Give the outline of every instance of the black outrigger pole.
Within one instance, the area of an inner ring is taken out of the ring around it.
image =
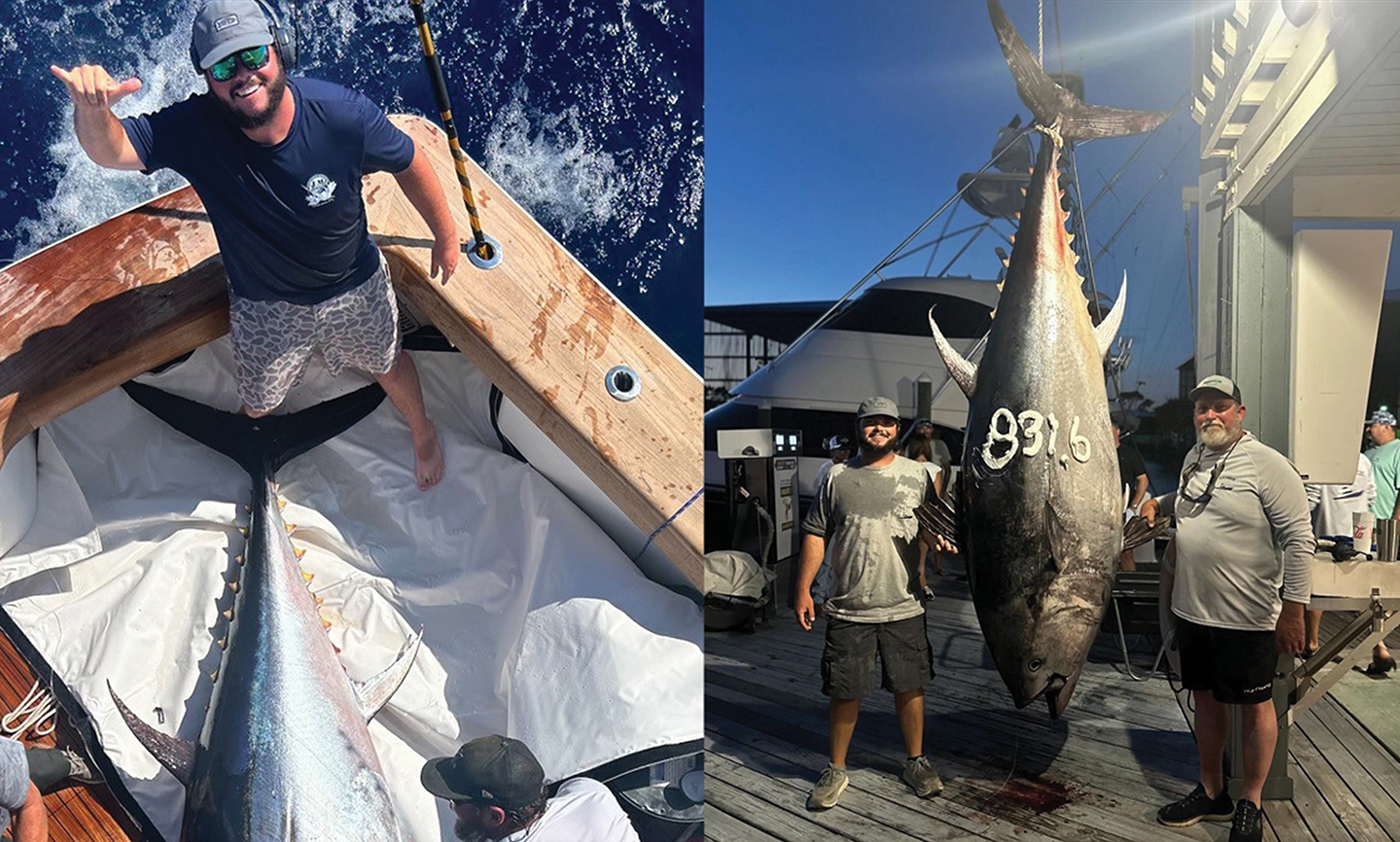
[[[422,0],[409,0],[413,13],[424,52],[426,64],[455,164],[458,179],[473,235],[473,241],[468,250],[468,256],[473,264],[482,269],[494,268],[501,261],[501,249],[499,244],[483,232],[465,165],[465,156],[461,149],[453,120],[450,101],[445,81],[423,8]]]

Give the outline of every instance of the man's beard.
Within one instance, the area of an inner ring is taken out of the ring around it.
[[[1241,432],[1242,422],[1237,422],[1232,425],[1221,422],[1219,426],[1213,425],[1203,428],[1198,428],[1198,439],[1209,448],[1220,449],[1232,442]]]
[[[461,818],[457,818],[454,824],[453,833],[462,842],[488,842],[488,838],[479,826],[471,826]]]
[[[264,109],[250,114],[235,108],[233,104],[218,96],[214,97],[223,113],[243,129],[259,129],[271,122],[276,114],[285,94],[286,88],[286,73],[279,67],[277,76],[266,85],[268,104]]]
[[[861,440],[860,449],[863,457],[868,461],[873,460],[878,460],[896,449],[897,445],[897,441],[894,437],[890,437],[881,445],[876,445],[867,440]]]

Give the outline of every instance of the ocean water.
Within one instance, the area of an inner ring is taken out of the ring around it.
[[[462,146],[638,316],[698,371],[702,358],[703,243],[702,3],[698,0],[583,0],[432,2],[424,4],[443,65]],[[100,63],[118,80],[135,74],[144,86],[114,109],[121,116],[151,111],[205,89],[187,58],[190,24],[199,0],[90,0],[7,0],[0,19],[0,266],[184,183],[170,170],[150,176],[105,170],[89,162],[72,135],[70,98],[48,66]],[[408,111],[439,119],[408,0],[327,0],[274,6],[286,27],[298,29],[301,58],[293,74],[322,78],[360,90],[391,113]]]

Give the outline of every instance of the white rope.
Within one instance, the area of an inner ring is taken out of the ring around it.
[[[1042,67],[1044,67],[1044,0],[1038,0],[1038,38],[1039,60]]]
[[[33,736],[46,736],[54,731],[56,724],[57,703],[49,692],[41,688],[40,683],[36,680],[27,695],[13,711],[0,718],[0,731],[17,739],[33,727]]]

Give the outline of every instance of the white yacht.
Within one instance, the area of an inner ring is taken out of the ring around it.
[[[821,442],[833,434],[852,435],[853,415],[863,398],[880,394],[896,400],[906,424],[919,417],[920,395],[955,460],[959,458],[967,409],[966,396],[952,382],[933,345],[928,323],[928,311],[934,307],[940,326],[958,351],[970,359],[978,359],[999,294],[996,281],[948,277],[894,277],[875,283],[774,360],[731,389],[731,400],[705,414],[705,480],[707,489],[724,491],[724,470],[715,448],[717,429],[767,428],[802,431],[802,452],[798,474],[801,497],[810,497],[818,466],[827,458]]]

